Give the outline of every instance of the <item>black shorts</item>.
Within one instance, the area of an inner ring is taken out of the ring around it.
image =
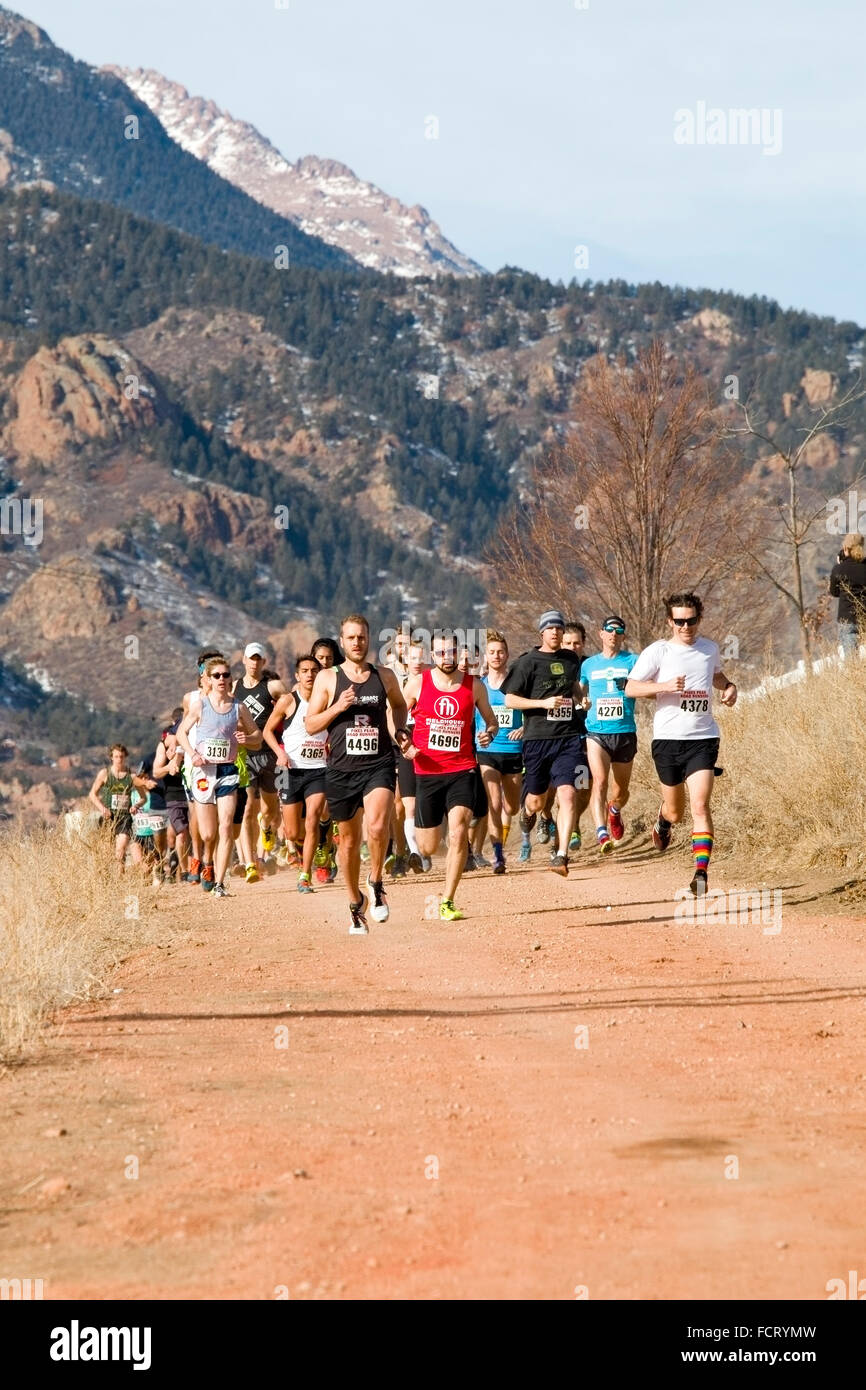
[[[236,802],[233,815],[233,825],[241,825],[243,821],[247,802],[247,787],[238,787]]]
[[[280,769],[283,774],[281,779],[280,800],[283,805],[289,806],[304,803],[308,797],[325,792],[325,767],[301,769]],[[288,771],[288,777],[284,776]]]
[[[250,795],[257,797],[263,792],[270,794],[276,791],[275,777],[276,767],[276,754],[269,746],[261,749],[248,752],[246,756],[246,766],[249,777],[248,788]]]
[[[651,747],[652,756],[660,782],[666,786],[680,786],[691,773],[701,770],[711,770],[716,766],[721,741],[717,738],[691,740],[653,739]]]
[[[582,771],[586,766],[585,736],[573,735],[566,738],[544,739],[524,739],[523,755],[524,763],[524,794],[543,795],[550,789],[575,785],[576,779],[584,776]]]
[[[474,813],[478,800],[478,783],[480,779],[478,768],[443,774],[426,774],[417,776],[415,819],[416,828],[427,829],[437,829],[446,815],[455,806],[465,807]],[[486,814],[486,794],[482,814]]]
[[[480,767],[488,766],[496,770],[501,776],[522,774],[523,768],[523,753],[492,753],[486,750],[478,749],[477,754],[478,763]]]
[[[589,732],[586,737],[596,743],[606,751],[612,762],[626,764],[634,760],[637,750],[637,733],[612,733],[608,734]]]
[[[186,832],[189,826],[188,802],[184,801],[169,801],[166,808],[169,819],[169,823],[176,835]]]
[[[397,783],[401,797],[415,797],[417,776],[413,760],[408,759],[398,752],[396,761],[397,773]]]
[[[377,789],[384,788],[393,793],[396,787],[396,770],[394,762],[390,759],[371,767],[347,772],[326,768],[325,775],[325,788],[331,817],[338,822],[350,821],[362,807],[365,795]]]
[[[123,835],[132,836],[133,830],[132,816],[130,812],[117,812],[111,815],[108,822],[111,828],[111,832],[114,837]]]

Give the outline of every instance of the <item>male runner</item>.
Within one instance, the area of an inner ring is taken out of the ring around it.
[[[276,847],[276,832],[280,819],[279,800],[275,783],[276,758],[271,747],[264,746],[255,750],[247,749],[246,765],[249,778],[244,822],[251,844],[255,846],[258,839],[257,827],[261,826],[263,850],[268,853]],[[265,646],[253,641],[244,650],[244,675],[234,683],[232,694],[245,706],[257,728],[263,730],[278,698],[286,693],[284,684],[278,677],[267,679],[266,665],[267,655]],[[259,876],[254,861],[246,866],[247,881],[255,881]]]
[[[456,636],[434,634],[432,645],[433,667],[409,678],[404,694],[414,716],[412,739],[403,748],[406,757],[414,761],[416,773],[416,836],[421,853],[432,857],[440,843],[442,820],[447,815],[449,840],[445,874],[445,896],[438,909],[441,920],[461,920],[465,914],[455,906],[454,898],[464,867],[469,824],[478,799],[477,766],[474,744],[475,709],[479,711],[485,726],[477,741],[485,749],[500,730],[481,679],[459,669]]]
[[[475,713],[478,748],[477,758],[488,799],[489,830],[494,857],[493,873],[500,876],[506,869],[504,850],[503,811],[510,822],[519,812],[523,763],[522,742],[524,733],[522,713],[506,705],[502,687],[507,674],[508,650],[506,639],[500,632],[492,630],[487,633],[486,656],[487,674],[482,678],[498,727],[496,737],[485,747],[481,742],[483,719],[480,713]]]
[[[581,670],[581,681],[588,694],[590,706],[586,719],[588,757],[592,778],[592,812],[595,818],[597,842],[602,853],[608,853],[625,832],[620,811],[629,799],[629,785],[637,748],[634,701],[623,694],[626,682],[638,656],[624,648],[625,622],[616,614],[604,619],[598,634],[602,652],[584,660]],[[608,786],[611,769],[613,773],[610,802],[608,800]]]
[[[502,685],[506,706],[524,712],[524,805],[520,815],[521,830],[529,834],[551,788],[556,792],[558,804],[557,823],[558,850],[549,867],[562,876],[568,875],[568,850],[575,814],[577,770],[585,755],[583,734],[575,713],[577,702],[582,701],[582,689],[579,682],[580,662],[573,652],[561,648],[566,621],[558,610],[548,610],[539,618],[540,645],[519,657]]]
[[[185,881],[191,883],[199,883],[201,879],[201,865],[203,850],[203,839],[198,823],[197,806],[192,794],[192,777],[193,767],[189,757],[185,754],[182,773],[188,801],[188,813],[191,848]],[[194,708],[199,709],[203,691],[209,688],[210,683],[205,673],[206,662],[214,657],[223,655],[217,648],[206,648],[199,652],[197,659],[197,667],[198,671],[196,688],[185,693],[182,700],[182,712],[184,717]],[[195,743],[195,725],[191,732],[191,743]]]
[[[406,811],[401,788],[407,780],[406,773],[401,777],[401,762],[411,768],[402,757],[395,739],[394,750],[397,773],[394,808],[390,829],[391,838],[385,862],[385,868],[390,870],[392,877],[402,877],[406,875],[411,855],[405,834]],[[402,691],[405,687],[411,673],[408,660],[410,641],[410,635],[402,625],[395,633],[390,654],[384,664],[394,672]],[[421,864],[419,856],[416,864],[411,866],[415,872],[420,872]],[[412,783],[414,789],[414,772]]]
[[[695,872],[689,888],[696,897],[706,895],[707,873],[714,838],[710,803],[721,734],[712,713],[712,690],[722,690],[721,703],[733,707],[737,698],[737,688],[722,672],[718,644],[697,635],[703,612],[702,600],[693,592],[679,592],[664,600],[670,636],[643,649],[632,669],[623,693],[630,698],[656,698],[652,755],[662,788],[662,800],[652,834],[655,847],[662,853],[670,844],[671,826],[683,818],[687,787],[693,823],[692,846]]]
[[[110,827],[115,842],[115,856],[122,870],[127,849],[132,838],[132,792],[135,787],[144,797],[148,790],[142,777],[132,773],[128,765],[128,749],[122,744],[116,743],[109,749],[110,763],[97,773],[89,793],[89,799]],[[133,862],[139,863],[141,859],[141,848],[132,840],[131,851]]]
[[[575,718],[575,726],[582,738],[582,758],[577,764],[575,780],[575,810],[574,823],[569,848],[573,851],[580,849],[582,841],[580,826],[581,817],[589,804],[591,793],[591,775],[588,759],[586,739],[586,711],[582,702],[576,705]],[[586,631],[584,624],[576,620],[566,622],[563,638],[562,647],[573,652],[582,664],[585,657]]]
[[[312,869],[319,838],[320,816],[325,804],[325,774],[328,734],[324,732],[317,735],[307,735],[304,721],[316,676],[321,668],[312,654],[297,657],[295,668],[297,689],[279,697],[263,731],[264,740],[274,751],[279,770],[277,774],[286,840],[291,843],[303,842],[302,863],[297,886],[299,893],[312,893]],[[281,743],[277,737],[277,729],[283,724]]]
[[[382,879],[396,780],[396,771],[387,718],[389,705],[394,715],[395,737],[402,748],[410,740],[405,728],[406,705],[393,671],[367,662],[371,629],[366,618],[353,613],[341,623],[340,642],[347,656],[339,667],[321,670],[316,677],[304,722],[309,736],[328,731],[329,757],[325,775],[328,806],[339,827],[339,856],[350,899],[350,934],[367,934],[366,898],[360,889],[360,850],[362,814],[366,817],[370,864],[368,883],[373,899],[371,910],[375,922],[387,921],[389,910]]]
[[[326,801],[320,816],[319,841],[314,857],[314,869],[316,881],[323,884],[334,881],[337,875],[337,868],[334,835],[335,824],[332,820]],[[343,655],[338,644],[333,638],[323,637],[316,640],[311,649],[312,655],[319,663],[321,669],[328,669],[343,662]]]

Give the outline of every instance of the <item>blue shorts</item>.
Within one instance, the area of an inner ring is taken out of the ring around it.
[[[585,736],[575,735],[567,738],[545,739],[523,739],[524,774],[523,793],[533,795],[543,795],[551,788],[555,789],[565,785],[573,786],[579,769],[586,765]]]

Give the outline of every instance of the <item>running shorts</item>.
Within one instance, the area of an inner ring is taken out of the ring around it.
[[[666,786],[677,786],[683,784],[688,776],[697,771],[714,769],[718,758],[720,742],[718,738],[689,740],[653,739],[651,747],[652,756],[660,782]]]
[[[478,750],[477,755],[478,764],[482,767],[487,766],[494,768],[501,776],[521,774],[523,770],[523,753],[493,753],[483,750]]]
[[[188,831],[189,823],[188,802],[184,801],[167,801],[167,812],[170,824],[176,835]]]
[[[586,737],[596,743],[606,751],[612,762],[626,765],[634,760],[637,750],[637,733],[612,733],[608,734],[591,732]]]
[[[280,800],[283,805],[295,805],[305,802],[308,797],[325,792],[325,769],[321,767],[302,770],[290,769],[280,769],[284,774],[288,770],[288,778],[281,778]]]
[[[113,814],[108,819],[108,823],[111,829],[111,833],[115,837],[123,835],[131,836],[133,831],[133,826],[131,813],[127,811]]]
[[[523,739],[524,778],[523,794],[544,795],[549,789],[567,785],[573,786],[580,768],[584,767],[586,762],[585,739],[581,734],[561,739]]]
[[[276,754],[269,746],[261,749],[246,752],[246,765],[249,776],[248,787],[250,795],[257,797],[263,792],[269,794],[275,793]]]
[[[408,759],[398,752],[397,757],[397,780],[400,793],[402,797],[416,797],[416,775],[414,760]]]
[[[223,763],[219,764],[208,764],[203,767],[193,767],[192,772],[192,789],[194,801],[201,804],[213,804],[217,799],[237,792],[239,779],[238,769],[235,763]]]
[[[240,826],[243,821],[247,803],[247,787],[242,788],[238,787],[237,796],[232,822],[234,826]]]
[[[418,775],[417,780],[415,815],[416,828],[437,829],[450,809],[457,806],[473,810],[478,798],[477,779],[479,775],[476,768],[455,773]],[[486,796],[485,808],[482,814],[486,814]]]
[[[362,809],[364,797],[372,791],[383,788],[393,793],[396,787],[396,767],[392,759],[369,768],[346,772],[325,767],[325,786],[330,814],[337,822],[349,821]]]

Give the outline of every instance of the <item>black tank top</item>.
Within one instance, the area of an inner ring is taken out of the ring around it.
[[[349,685],[355,690],[356,703],[339,714],[328,727],[329,745],[328,768],[342,772],[365,771],[374,766],[393,761],[394,754],[387,723],[388,700],[382,680],[377,670],[372,666],[366,681],[359,683],[350,681],[342,666],[337,667],[334,703]]]
[[[244,687],[243,678],[241,678],[234,692],[235,696],[247,709],[259,729],[263,730],[273,709],[275,702],[268,690],[268,680],[262,680],[253,687],[248,689]]]

